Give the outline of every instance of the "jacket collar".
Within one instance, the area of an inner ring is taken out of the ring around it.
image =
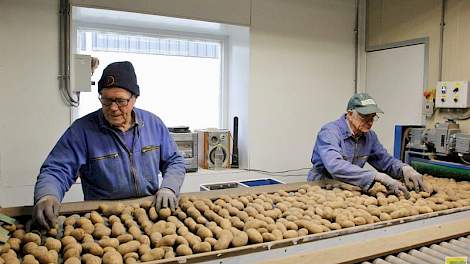
[[[102,109],[101,109],[99,110],[98,111],[98,116],[99,126],[102,128],[112,129],[112,127],[106,119],[105,120],[104,114]],[[134,125],[138,127],[142,127],[144,126],[144,122],[141,116],[141,115],[140,111],[135,111],[138,109],[134,108],[133,111],[133,112],[135,119],[135,123]]]
[[[336,122],[340,130],[341,134],[344,140],[345,139],[351,137],[352,137],[352,133],[350,127],[349,127],[346,114],[344,114],[339,117]]]

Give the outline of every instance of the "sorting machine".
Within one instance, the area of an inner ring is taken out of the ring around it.
[[[422,174],[428,174],[440,177],[452,178],[458,180],[470,180],[470,134],[462,133],[458,123],[451,120],[442,123],[438,123],[432,128],[426,128],[423,126],[409,126],[397,125],[395,128],[395,133],[394,156],[404,161],[412,166]]]
[[[393,254],[398,254],[420,246],[429,245],[470,234],[470,206],[469,206],[384,221],[299,237],[270,242],[246,245],[241,247],[203,253],[163,260],[153,261],[147,263],[211,263],[215,264],[238,263],[358,263]],[[224,195],[231,195],[235,196],[276,192],[280,190],[291,191],[297,191],[305,182],[300,183],[282,184],[249,188],[239,188],[227,190],[218,190],[185,194],[193,197],[215,199]],[[96,210],[101,202],[87,201],[88,202],[63,203],[60,214],[69,215],[75,213],[84,213]],[[31,206],[0,209],[1,213],[20,219],[30,217],[32,210]],[[131,204],[153,199],[153,197],[118,201],[127,204]],[[312,185],[319,185],[323,188],[331,188],[334,181],[313,182]]]

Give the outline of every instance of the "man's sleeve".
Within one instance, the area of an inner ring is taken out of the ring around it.
[[[173,139],[169,133],[168,129],[162,124],[162,126],[160,129],[162,137],[161,147],[160,168],[162,175],[163,179],[162,183],[161,188],[168,188],[174,191],[174,193],[178,196],[185,177],[185,167],[184,160],[179,151],[176,144]]]
[[[81,140],[81,135],[71,127],[69,127],[56,144],[42,165],[35,185],[34,198],[35,203],[40,199],[46,195],[53,195],[61,202],[64,196],[64,195],[76,181],[79,168],[85,162],[86,158],[85,145]]]
[[[371,131],[371,135],[372,147],[371,154],[369,157],[368,162],[375,168],[379,171],[387,174],[397,179],[401,178],[403,177],[402,168],[405,164],[401,161],[397,159],[390,155],[380,142],[375,132]]]
[[[317,136],[318,152],[326,169],[330,174],[334,178],[347,183],[358,186],[365,190],[367,190],[371,185],[374,179],[374,172],[365,169],[351,163],[343,158],[342,151],[340,144],[340,138],[336,131],[334,131],[327,129],[322,129]]]

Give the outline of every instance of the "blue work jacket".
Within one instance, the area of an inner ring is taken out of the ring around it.
[[[184,159],[180,154],[175,143],[161,119],[149,112],[134,107],[135,125],[133,148],[129,150],[124,141],[105,119],[101,109],[87,115],[75,121],[65,132],[54,147],[41,167],[39,176],[36,181],[34,198],[36,202],[45,195],[54,195],[61,201],[65,193],[80,176],[85,200],[120,199],[150,195],[155,194],[159,187],[158,175],[161,171],[163,179],[160,187],[171,188],[178,196],[185,174]]]
[[[379,171],[387,174],[395,178],[402,178],[402,168],[405,164],[399,160],[391,156],[379,141],[375,132],[371,130],[357,139],[354,138],[350,129],[347,123],[346,115],[342,115],[340,118],[323,126],[317,136],[311,160],[313,165],[308,174],[308,181],[318,180],[326,178],[335,179],[358,186],[365,190],[369,189],[374,180],[376,172],[363,168],[366,162],[370,164]]]

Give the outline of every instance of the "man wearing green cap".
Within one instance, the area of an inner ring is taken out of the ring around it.
[[[355,185],[366,191],[372,186],[375,181],[380,182],[392,193],[398,195],[402,193],[409,197],[407,187],[416,191],[427,191],[421,175],[410,166],[389,155],[378,139],[377,135],[371,129],[373,122],[379,118],[378,113],[383,113],[371,96],[366,93],[356,93],[350,99],[347,106],[347,112],[338,119],[323,126],[317,136],[311,160],[313,165],[306,180],[310,181],[331,178]],[[372,165],[378,172],[363,168],[366,162]],[[406,187],[400,180],[405,180]]]

